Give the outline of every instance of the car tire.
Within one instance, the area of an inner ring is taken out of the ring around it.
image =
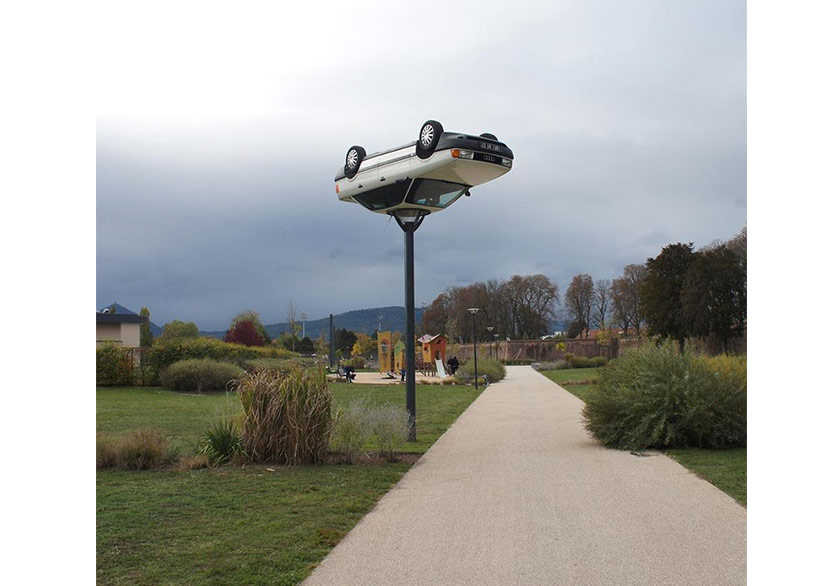
[[[498,141],[497,137],[491,133],[483,133],[478,136],[496,141]]]
[[[348,179],[352,179],[358,172],[361,164],[366,155],[366,152],[364,148],[360,146],[354,145],[347,150],[344,168],[345,175]]]
[[[419,158],[424,159],[428,158],[433,154],[443,132],[443,127],[439,122],[432,120],[428,120],[421,126],[416,145],[416,153]]]

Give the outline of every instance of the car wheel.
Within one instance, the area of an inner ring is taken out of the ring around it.
[[[416,152],[419,158],[426,159],[432,155],[438,143],[443,132],[443,127],[438,121],[430,120],[422,124],[416,145]]]
[[[361,164],[366,155],[366,151],[362,146],[355,146],[350,147],[346,155],[344,170],[346,177],[349,179],[353,178],[359,170]]]
[[[481,136],[479,137],[487,138],[496,141],[498,141],[497,137],[494,135],[490,133],[483,133],[479,135]]]

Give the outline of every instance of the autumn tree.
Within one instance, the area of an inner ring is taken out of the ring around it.
[[[343,355],[350,355],[354,345],[357,340],[357,336],[355,333],[344,328],[340,328],[335,330],[334,334],[335,348],[337,352]]]
[[[594,284],[591,276],[587,274],[578,274],[573,277],[571,282],[565,293],[564,302],[566,312],[571,321],[581,332],[585,332],[585,337],[588,337],[588,331],[590,327],[595,296],[594,293]]]
[[[643,319],[640,311],[641,289],[647,273],[645,265],[630,264],[624,268],[622,276],[613,280],[611,290],[611,300],[613,323],[617,324],[626,334],[634,327],[636,334],[640,334]]]
[[[366,357],[371,355],[377,351],[377,340],[364,333],[358,333],[356,339],[351,351],[351,356],[359,356]]]
[[[265,345],[266,341],[260,333],[254,323],[250,320],[240,320],[231,324],[224,337],[224,341],[229,343],[240,344],[247,346],[255,346],[259,347]]]
[[[676,243],[665,246],[657,257],[647,259],[646,265],[647,273],[641,291],[641,304],[642,312],[645,316],[650,334],[655,334],[676,339],[682,348],[688,332],[688,324],[683,312],[682,293],[686,273],[694,258],[693,244]]]
[[[264,343],[269,343],[271,339],[267,332],[265,327],[262,322],[260,315],[255,311],[251,309],[248,309],[241,312],[234,317],[232,319],[228,330],[233,329],[238,323],[246,321],[251,322],[253,326],[264,341]]]

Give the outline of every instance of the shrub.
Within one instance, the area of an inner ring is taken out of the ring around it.
[[[265,370],[247,374],[234,384],[243,408],[243,420],[241,436],[241,446],[247,458],[254,462],[270,462],[295,465],[321,462],[326,455],[332,427],[331,413],[332,395],[327,385],[324,370],[312,371],[298,368],[285,375]]]
[[[607,446],[636,450],[651,448],[697,447],[713,449],[746,446],[746,384],[744,359],[713,359],[695,355],[689,345],[680,353],[675,343],[669,341],[660,346],[650,344],[624,352],[622,356],[608,364],[601,372],[599,390],[587,398],[584,413],[586,428]]]
[[[554,362],[548,362],[537,364],[534,368],[539,371],[552,370],[559,370],[568,369],[572,366],[565,360],[560,359]]]
[[[238,378],[243,374],[243,370],[234,364],[206,359],[195,359],[176,362],[165,369],[160,376],[161,382],[164,387],[170,390],[182,392],[198,392],[223,391],[227,389],[227,385]]]
[[[497,382],[505,377],[506,373],[506,369],[500,361],[492,359],[478,359],[478,373],[479,377],[487,375],[491,383]],[[474,360],[469,360],[460,367],[456,375],[460,380],[472,380],[474,373]]]
[[[350,403],[346,408],[338,410],[335,415],[331,442],[335,452],[342,454],[352,462],[356,462],[363,454],[364,447],[372,432],[370,412],[368,405],[364,400],[358,399]]]
[[[230,461],[235,455],[239,453],[241,444],[239,431],[234,419],[231,417],[224,417],[213,424],[204,434],[204,444],[200,452],[207,456],[209,464],[216,466]]]
[[[154,342],[148,356],[150,363],[160,372],[168,366],[176,362],[188,359],[206,358],[243,364],[245,361],[258,358],[290,358],[298,355],[281,348],[273,347],[252,347],[236,344],[230,344],[214,338],[201,337],[199,338],[159,339]]]
[[[178,457],[178,451],[170,445],[168,438],[159,432],[151,430],[140,430],[114,444],[102,441],[97,441],[96,451],[97,463],[97,468],[117,468],[133,470],[143,470],[161,467],[175,462]]]
[[[347,365],[359,369],[364,368],[366,364],[366,359],[362,356],[358,355],[353,357],[345,363]]]
[[[608,362],[605,357],[599,356],[590,358],[582,356],[576,356],[570,354],[566,355],[566,360],[570,363],[572,368],[587,368],[604,366]]]
[[[96,385],[101,386],[131,386],[134,382],[134,357],[132,349],[119,347],[109,343],[96,348]]]
[[[408,439],[409,427],[409,414],[404,408],[391,404],[376,407],[371,413],[371,428],[379,455],[390,461],[394,460],[397,453]]]

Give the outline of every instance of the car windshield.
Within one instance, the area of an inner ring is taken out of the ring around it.
[[[412,186],[406,199],[407,203],[418,205],[440,208],[444,208],[450,205],[462,195],[468,186],[464,185],[440,180],[430,179],[417,179],[413,181]]]
[[[358,195],[354,196],[354,199],[367,208],[373,211],[382,210],[402,203],[409,185],[409,180],[404,180],[387,186],[374,189]]]

